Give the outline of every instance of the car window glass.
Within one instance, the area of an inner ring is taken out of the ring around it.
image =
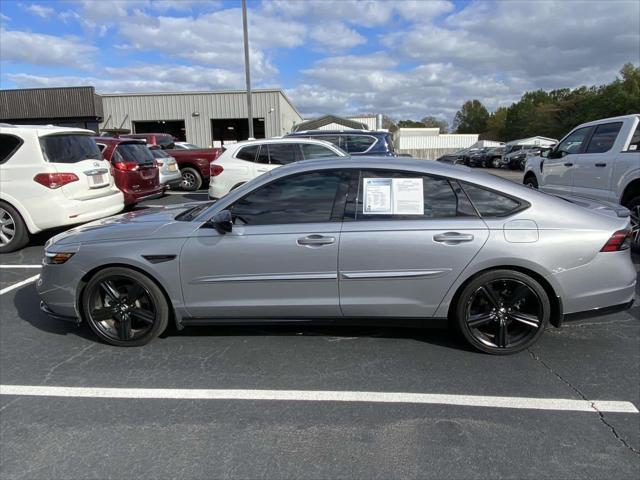
[[[98,147],[101,152],[105,151],[106,145],[102,144],[97,144]]]
[[[326,147],[321,145],[313,144],[302,143],[300,145],[305,159],[321,158],[326,157],[330,157],[337,156],[335,152]]]
[[[317,139],[329,142],[336,146],[340,146],[340,137],[336,135],[337,136],[331,135],[319,135],[317,136],[310,136],[307,138]]]
[[[373,137],[362,135],[343,135],[341,139],[341,143],[342,147],[346,152],[351,153],[360,153],[364,152],[376,141]]]
[[[490,190],[466,183],[462,184],[464,190],[482,217],[504,216],[509,214],[520,208],[521,203],[509,197]]]
[[[622,122],[614,122],[616,123],[603,124],[597,126],[593,135],[590,140],[585,153],[603,153],[608,151],[612,148],[614,143],[623,124]]]
[[[119,157],[128,162],[133,162],[141,164],[153,163],[153,156],[148,148],[143,144],[119,144],[114,151],[119,154]]]
[[[268,148],[270,160],[270,164],[284,165],[292,163],[297,160],[296,156],[296,152],[298,148],[298,144],[286,143],[288,144],[268,144]]]
[[[150,150],[154,158],[168,158],[171,156],[168,154],[163,150],[156,148]]]
[[[0,134],[0,164],[6,162],[17,150],[22,143],[22,140],[16,136],[4,134]]]
[[[269,164],[269,154],[268,147],[266,144],[259,147],[259,152],[258,156],[256,160],[257,163],[265,164]]]
[[[640,150],[640,121],[636,128],[629,145],[628,150],[629,151],[636,151]]]
[[[471,216],[478,216],[464,193],[457,185],[450,183],[447,179],[407,172],[381,171],[362,171],[358,188],[358,195],[355,204],[355,217],[358,221],[381,220],[417,220]],[[408,179],[422,179],[423,201],[424,206],[422,215],[374,214],[364,214],[364,197],[363,184],[365,178]]]
[[[582,145],[585,140],[588,136],[591,130],[591,127],[586,127],[577,130],[564,139],[558,146],[556,150],[561,154],[574,154],[579,152]]]
[[[86,135],[67,134],[61,135],[52,135],[41,137],[40,141],[42,149],[48,161],[54,163],[76,163],[81,161],[90,159],[97,160],[102,160],[102,155],[95,141],[90,137]]]
[[[327,222],[331,221],[337,192],[343,178],[342,174],[337,171],[324,171],[299,174],[279,179],[261,187],[233,204],[230,209],[237,223],[251,225],[292,224],[301,223]]]
[[[251,146],[243,147],[236,153],[235,157],[238,159],[253,162],[255,161],[259,146],[257,145],[253,145]]]

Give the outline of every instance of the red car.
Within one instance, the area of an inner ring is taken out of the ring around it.
[[[93,137],[101,150],[104,158],[112,164],[116,186],[123,192],[125,206],[129,207],[143,200],[159,198],[163,196],[164,188],[160,183],[159,170],[151,153],[143,141],[127,138]]]
[[[156,145],[167,151],[167,153],[175,158],[182,175],[183,180],[181,186],[183,190],[194,191],[200,189],[204,183],[208,182],[210,177],[209,164],[220,155],[222,149],[216,148],[188,149],[174,149],[174,139],[170,134],[162,133],[145,133],[143,134],[127,134],[126,137],[140,139],[146,141],[148,145]]]

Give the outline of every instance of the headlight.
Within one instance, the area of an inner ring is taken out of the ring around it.
[[[69,260],[74,254],[70,252],[45,252],[44,264],[51,264],[56,265],[63,264]]]

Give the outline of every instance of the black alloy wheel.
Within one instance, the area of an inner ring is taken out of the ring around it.
[[[487,353],[503,355],[519,352],[533,345],[543,333],[549,321],[550,313],[550,303],[547,294],[540,284],[530,277],[519,272],[506,270],[495,270],[481,275],[468,284],[460,296],[456,311],[457,326],[469,343],[477,349]]]
[[[82,304],[84,317],[98,337],[110,344],[118,346],[142,346],[159,335],[167,328],[169,313],[168,304],[162,292],[154,282],[144,275],[136,271],[125,268],[114,267],[100,271],[91,279],[83,291]]]

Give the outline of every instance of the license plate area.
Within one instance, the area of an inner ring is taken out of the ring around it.
[[[87,175],[89,188],[93,189],[102,188],[108,186],[110,182],[108,170],[104,169],[96,170],[85,172],[83,172]]]

